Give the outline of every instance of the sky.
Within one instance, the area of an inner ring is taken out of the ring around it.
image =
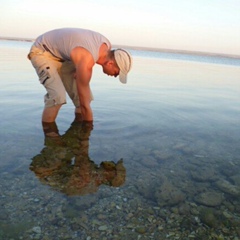
[[[119,1],[109,0],[30,0],[0,0],[0,36],[5,37],[35,38],[43,33],[53,29],[67,27],[76,27],[90,29],[101,33],[107,37],[113,45],[122,45],[166,49],[183,50],[240,55],[240,0],[129,0],[123,0]]]

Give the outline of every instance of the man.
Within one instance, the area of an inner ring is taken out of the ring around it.
[[[108,39],[99,33],[90,30],[75,28],[64,28],[50,31],[38,37],[32,47],[28,56],[38,75],[41,83],[46,88],[47,92],[45,96],[45,107],[42,116],[42,122],[45,135],[52,136],[58,136],[58,131],[55,122],[58,112],[62,105],[66,103],[66,90],[75,105],[75,121],[79,121],[92,123],[93,119],[93,114],[90,105],[92,97],[89,83],[91,79],[93,66],[97,64],[101,65],[104,73],[111,76],[117,77],[119,75],[120,82],[126,83],[127,79],[127,75],[131,68],[132,64],[132,60],[131,56],[126,50],[120,49],[111,50],[111,44]]]

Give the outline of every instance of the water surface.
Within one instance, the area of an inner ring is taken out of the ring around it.
[[[26,57],[31,44],[27,42],[0,41],[0,94],[1,98],[0,107],[1,122],[0,127],[0,187],[1,191],[0,202],[0,239],[235,239],[240,236],[240,110],[240,59],[199,56],[130,50],[135,61],[127,85],[121,84],[117,79],[105,76],[98,65],[94,70],[91,86],[95,99],[92,103],[94,115],[94,127],[92,131],[76,126],[71,126],[74,108],[70,100],[63,106],[57,119],[58,128],[63,136],[59,143],[44,138],[41,126],[41,115],[43,103],[44,88],[39,84],[34,70]]]

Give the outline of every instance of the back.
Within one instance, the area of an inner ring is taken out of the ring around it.
[[[37,38],[34,44],[34,46],[44,50],[43,45],[46,45],[50,52],[56,56],[64,60],[70,60],[70,54],[72,49],[76,47],[82,47],[89,51],[93,57],[95,63],[98,59],[99,49],[102,44],[105,42],[110,50],[111,45],[108,39],[99,33],[89,30],[77,28],[61,28],[63,29],[58,29],[47,32]]]

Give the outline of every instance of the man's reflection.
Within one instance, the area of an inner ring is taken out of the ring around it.
[[[96,192],[101,184],[117,187],[122,185],[125,181],[126,171],[123,165],[123,160],[121,159],[116,163],[109,161],[102,162],[100,165],[95,164],[89,157],[89,139],[93,126],[74,122],[66,132],[64,135],[57,137],[49,137],[45,136],[45,146],[40,153],[33,158],[30,168],[36,175],[42,183],[47,184],[56,189],[68,195],[83,195]]]

